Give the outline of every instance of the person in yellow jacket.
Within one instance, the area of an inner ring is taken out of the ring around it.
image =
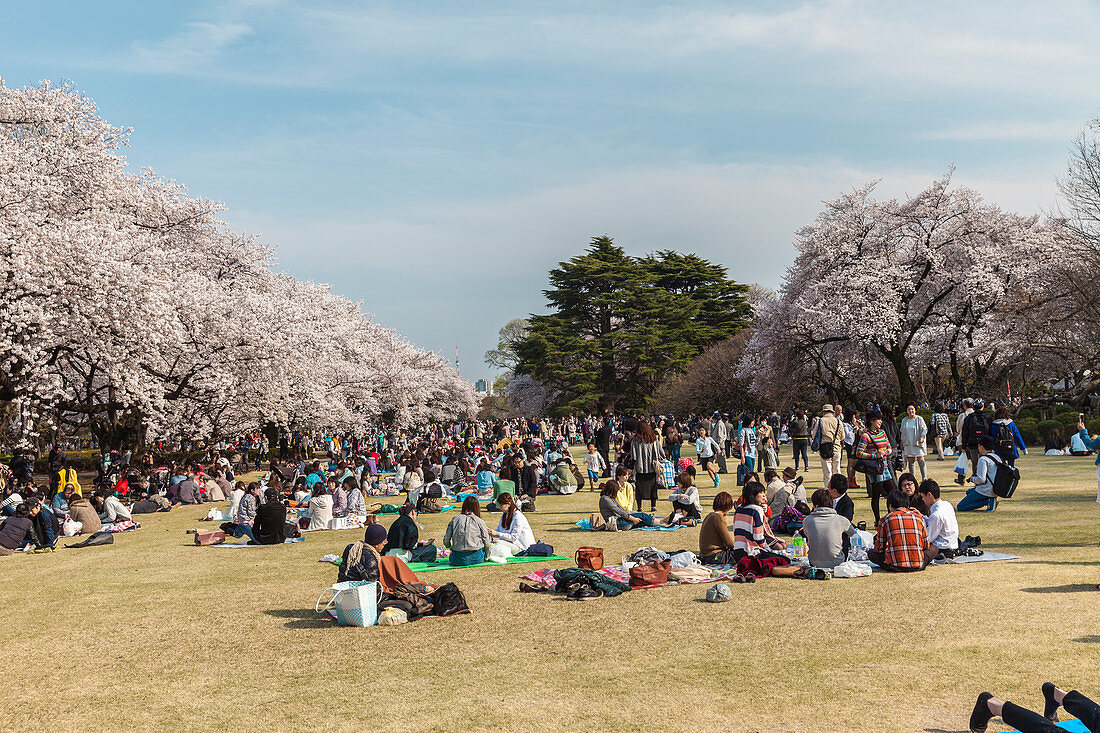
[[[630,471],[620,464],[615,471],[615,480],[619,485],[620,488],[615,497],[616,503],[624,509],[629,512],[633,511],[635,496],[634,488],[627,480]]]

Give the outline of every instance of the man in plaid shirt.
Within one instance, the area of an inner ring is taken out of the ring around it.
[[[898,490],[892,490],[887,497],[887,505],[889,512],[879,523],[873,549],[868,552],[868,559],[886,570],[901,571],[917,571],[924,570],[928,545],[927,530],[923,519],[917,511],[907,506],[908,501],[906,496]]]

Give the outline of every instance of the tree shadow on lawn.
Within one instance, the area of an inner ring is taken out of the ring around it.
[[[276,618],[291,619],[284,625],[290,629],[314,629],[332,627],[334,622],[327,613],[317,614],[314,609],[272,609],[264,611],[265,614]]]
[[[1069,584],[1057,586],[1022,588],[1022,592],[1046,594],[1047,593],[1066,593],[1089,592],[1097,592],[1097,585],[1090,583],[1081,583],[1077,584]]]

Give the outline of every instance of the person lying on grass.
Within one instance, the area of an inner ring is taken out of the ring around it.
[[[1024,733],[1061,733],[1065,730],[1057,726],[1059,707],[1065,707],[1066,711],[1073,715],[1091,732],[1100,733],[1100,705],[1077,691],[1067,692],[1047,681],[1041,688],[1044,699],[1044,711],[1042,715],[1007,701],[999,700],[989,692],[984,692],[979,695],[970,717],[969,726],[970,733],[986,733],[990,719],[995,716],[1001,717],[1005,724]]]

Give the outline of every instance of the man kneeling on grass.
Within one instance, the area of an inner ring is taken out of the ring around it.
[[[908,507],[908,497],[897,489],[890,491],[887,497],[888,513],[879,523],[873,549],[868,551],[868,559],[886,570],[905,572],[924,570],[928,549],[928,534],[924,520],[917,511]]]

